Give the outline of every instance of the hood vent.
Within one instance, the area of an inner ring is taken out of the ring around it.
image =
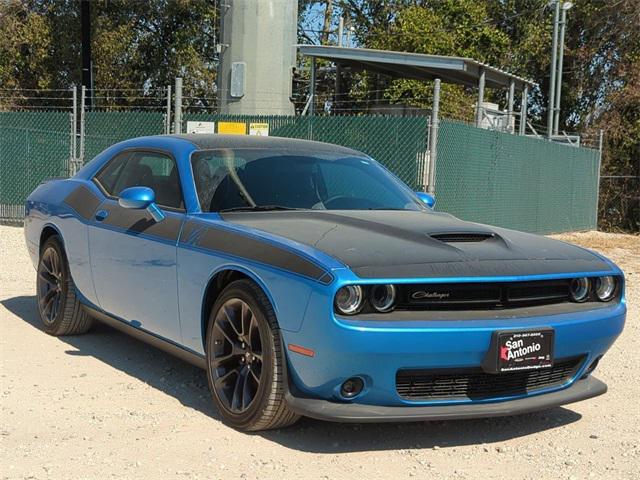
[[[456,233],[445,233],[429,235],[431,236],[431,238],[447,243],[477,242],[481,242],[495,237],[494,233],[474,232],[458,232]]]

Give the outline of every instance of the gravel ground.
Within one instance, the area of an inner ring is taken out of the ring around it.
[[[137,478],[255,478],[259,479],[308,478],[463,478],[574,479],[591,478],[638,479],[640,470],[640,383],[637,376],[640,369],[640,304],[640,237],[595,233],[564,235],[562,239],[596,249],[611,257],[625,270],[628,281],[629,312],[626,329],[599,366],[597,375],[611,387],[607,395],[552,411],[509,418],[412,424],[340,425],[305,419],[289,429],[248,435],[224,426],[210,402],[204,372],[102,325],[83,337],[52,338],[41,331],[35,308],[35,276],[18,227],[0,227],[0,343],[1,375],[0,474],[4,478],[70,479]]]

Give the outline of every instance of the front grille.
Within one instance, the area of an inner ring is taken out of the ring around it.
[[[454,283],[432,284],[417,284],[405,285],[400,287],[401,292],[398,309],[419,310],[491,309],[517,308],[570,301],[569,296],[570,279],[560,280],[520,282],[514,283],[509,282],[497,283]]]
[[[479,369],[465,370],[441,370],[437,371],[413,370],[399,370],[396,375],[396,388],[399,395],[403,398],[416,401],[445,400],[479,400],[520,395],[551,387],[559,386],[569,381],[575,376],[583,361],[583,357],[576,357],[557,361],[552,367],[543,369],[492,374],[486,373]]]

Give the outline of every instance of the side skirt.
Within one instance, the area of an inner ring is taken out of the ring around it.
[[[158,336],[145,330],[135,327],[124,321],[113,317],[86,305],[82,306],[92,317],[101,322],[124,333],[174,356],[199,368],[206,369],[206,358],[194,352],[187,350],[171,341]]]

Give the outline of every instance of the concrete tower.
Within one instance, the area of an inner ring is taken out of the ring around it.
[[[218,83],[221,113],[242,114],[291,115],[295,112],[290,100],[292,85],[292,70],[295,65],[297,36],[297,0],[221,0],[221,58]]]

